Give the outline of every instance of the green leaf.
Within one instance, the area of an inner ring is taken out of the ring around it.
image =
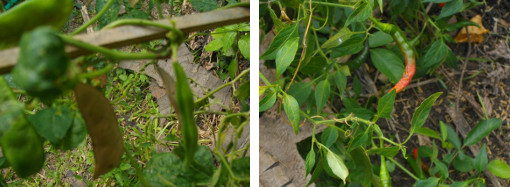
[[[328,80],[326,79],[318,83],[315,89],[315,97],[318,114],[322,110],[324,106],[327,101],[330,94],[330,84]]]
[[[446,31],[449,32],[456,31],[461,28],[468,26],[475,26],[479,28],[481,27],[481,26],[474,22],[470,21],[461,21],[457,22],[453,24],[448,24],[445,28]]]
[[[473,165],[475,169],[479,172],[482,172],[486,169],[488,161],[486,149],[486,145],[484,143],[480,150],[478,154],[474,160]]]
[[[448,52],[448,49],[446,45],[443,40],[437,40],[431,44],[430,47],[423,58],[423,63],[420,65],[423,67],[431,67],[435,66],[439,64],[445,60]]]
[[[336,141],[338,137],[338,132],[335,128],[329,127],[322,132],[321,137],[321,143],[323,143],[323,145],[327,147],[331,147]]]
[[[195,119],[194,118],[194,107],[193,94],[189,85],[187,77],[183,69],[178,62],[174,62],[173,65],[175,71],[176,83],[176,93],[175,97],[177,101],[177,109],[180,114],[180,118],[179,118],[182,136],[182,145],[185,151],[185,156],[184,161],[185,167],[188,167],[193,161],[194,156],[197,149],[198,141],[198,131]]]
[[[495,160],[491,160],[488,166],[489,171],[495,175],[504,179],[506,179],[510,178],[510,166],[508,166],[506,162],[496,159]]]
[[[391,116],[390,115],[394,107],[394,104],[396,95],[396,91],[394,90],[392,90],[392,91],[386,94],[380,99],[379,99],[377,107],[377,114],[379,117],[386,118],[391,118]]]
[[[233,56],[234,54],[233,49],[232,47],[236,40],[237,34],[236,29],[240,26],[238,25],[229,25],[227,26],[219,27],[210,34],[213,36],[214,40],[209,43],[206,47],[206,51],[217,51],[221,49],[224,56]]]
[[[223,46],[223,42],[220,39],[216,39],[210,42],[206,45],[205,49],[207,52],[216,51],[220,50]]]
[[[98,29],[95,30],[97,30],[116,20],[119,14],[121,5],[120,5],[119,1],[114,1],[110,6],[103,16],[101,16],[98,22]],[[97,13],[102,10],[105,5],[106,5],[108,0],[96,0],[95,9],[96,13]]]
[[[87,133],[85,122],[79,113],[79,112],[74,111],[74,116],[72,124],[67,133],[64,137],[60,142],[61,148],[64,150],[71,150],[78,146],[80,144],[85,140]]]
[[[389,157],[393,157],[398,153],[399,149],[399,147],[393,146],[392,147],[376,148],[374,148],[367,150],[367,154],[377,154],[383,156]]]
[[[236,97],[240,100],[244,100],[249,98],[250,85],[250,81],[245,81],[247,82],[243,82],[239,87],[236,92],[235,97]]]
[[[348,27],[343,27],[343,28],[339,30],[336,34],[331,37],[326,41],[322,44],[321,48],[325,48],[327,49],[339,46],[340,45],[351,37],[353,34]]]
[[[459,151],[459,154],[455,158],[453,161],[453,165],[455,169],[461,172],[467,172],[472,170],[473,168],[473,164],[472,166],[473,161],[474,160],[470,157],[464,154],[463,151]]]
[[[193,8],[198,11],[200,12],[204,12],[213,10],[218,8],[218,4],[216,0],[190,0],[189,2],[191,3]]]
[[[361,51],[364,47],[364,39],[363,37],[355,36],[348,39],[337,47],[331,48],[331,53],[330,58],[342,57],[343,56],[355,54]]]
[[[331,169],[334,175],[338,177],[343,180],[344,184],[345,184],[347,176],[349,175],[349,171],[345,164],[343,159],[342,159],[337,155],[329,150],[327,150],[326,157],[326,158],[328,165]]]
[[[306,172],[307,174],[310,173],[315,163],[315,153],[313,149],[313,147],[309,152],[306,157],[305,164]]]
[[[443,92],[438,92],[434,94],[425,99],[416,110],[413,115],[411,122],[411,131],[409,136],[418,128],[422,127],[424,124],[434,103],[437,99],[442,93]]]
[[[435,131],[431,129],[423,127],[419,128],[418,127],[415,131],[416,134],[419,134],[427,136],[433,138],[439,139],[439,140],[441,139]]]
[[[275,37],[266,51],[260,57],[261,60],[272,60],[276,58],[277,53],[282,46],[289,40],[293,38],[298,37],[298,23],[294,23],[296,24],[288,25],[279,32]]]
[[[444,7],[443,7],[439,16],[437,19],[439,19],[447,17],[457,13],[461,11],[463,6],[463,0],[453,0],[451,1],[446,3]]]
[[[354,10],[349,16],[346,21],[344,27],[346,27],[350,25],[351,23],[356,22],[363,22],[368,19],[368,18],[372,13],[372,6],[368,3],[365,1],[358,1],[360,2],[355,5]]]
[[[375,182],[372,170],[372,165],[370,159],[363,149],[360,147],[361,148],[352,149],[352,151],[348,151],[352,160],[352,161],[348,161],[351,163],[356,167],[352,168],[351,173],[350,180],[351,178],[351,183],[358,182],[356,183],[361,183],[362,186],[371,186],[372,182]],[[352,163],[353,160],[354,163]],[[356,181],[354,180],[357,179]]]
[[[53,144],[57,144],[61,140],[62,140],[67,133],[69,127],[71,127],[73,120],[71,112],[68,106],[62,105],[56,108],[47,108],[42,110],[38,112],[34,115],[27,117],[30,122],[41,136],[48,140]]]
[[[239,178],[249,178],[250,170],[250,158],[248,157],[243,157],[235,159],[232,162],[232,170],[235,176]]]
[[[312,91],[312,87],[313,81],[309,81],[311,82],[304,82],[296,83],[292,84],[288,91],[286,93],[291,95],[295,98],[299,105],[300,106],[302,106],[306,101],[309,97]]]
[[[368,39],[369,43],[369,47],[372,48],[378,47],[389,43],[393,41],[393,39],[390,35],[386,33],[381,31],[378,31],[370,35]]]
[[[502,125],[502,121],[499,119],[495,118],[491,118],[491,119],[481,121],[473,128],[470,131],[467,135],[464,141],[464,146],[469,146],[475,144],[485,137],[489,135],[492,130],[496,129]]]
[[[450,48],[447,48],[447,55],[445,61],[446,65],[451,68],[457,68],[458,64],[458,60],[457,57]]]
[[[339,91],[339,94],[342,95],[346,89],[347,83],[347,78],[345,74],[340,71],[336,71],[334,75],[335,84]]]
[[[238,47],[241,53],[245,58],[249,60],[250,58],[250,35],[248,34],[246,34],[241,36],[238,42]]]
[[[313,172],[309,182],[308,182],[307,186],[308,186],[316,181],[316,180],[322,173],[324,169],[323,161],[324,163],[323,159],[319,159],[319,161],[316,166]]]
[[[349,150],[351,150],[355,149],[360,146],[365,144],[368,140],[368,135],[365,133],[361,133],[363,134],[360,134],[354,137],[354,138],[351,143],[349,147]]]
[[[231,80],[234,79],[238,70],[238,63],[235,57],[230,63],[228,67],[228,73],[230,77]]]
[[[272,89],[271,88],[266,90],[266,95],[260,100],[259,105],[259,112],[262,112],[267,110],[273,106],[276,101],[276,92]]]
[[[447,130],[447,126],[448,125],[444,124],[444,122],[440,121],[440,129],[441,141],[444,142],[446,140],[448,131]]]
[[[319,73],[326,67],[327,63],[328,60],[324,57],[320,55],[318,55],[313,57],[307,62],[309,63],[304,64],[301,66],[299,71],[304,74],[311,75]]]
[[[470,186],[468,185],[472,182],[466,181],[455,181],[457,182],[452,182],[454,183],[450,184],[450,187],[465,187]]]
[[[290,96],[292,95],[284,94],[283,100],[284,110],[287,116],[293,127],[295,134],[298,134],[299,129],[300,115],[300,109],[298,104],[294,97]]]
[[[201,184],[207,184],[210,180],[214,171],[214,166],[211,152],[204,146],[198,146],[194,158],[198,162],[194,162],[194,167],[186,168],[182,160],[173,153],[169,152],[159,153],[154,152],[151,156],[149,161],[143,171],[143,174],[148,183],[152,186],[171,186],[171,184],[178,186],[193,186]]]
[[[439,179],[440,178],[431,177],[430,178],[423,180],[425,179],[420,179],[416,181],[416,183],[412,186],[417,187],[434,187],[438,185]]]
[[[442,178],[448,178],[449,174],[448,168],[446,164],[440,161],[441,160],[434,159],[433,162],[435,166],[433,169],[433,174],[438,173],[440,174]]]
[[[404,64],[402,61],[396,54],[389,50],[380,48],[375,48],[377,49],[371,49],[370,52],[370,57],[376,69],[382,73],[387,76],[392,83],[397,83],[401,78],[404,72]]]
[[[461,141],[457,133],[456,132],[450,125],[446,124],[445,124],[441,121],[440,120],[440,124],[444,124],[446,126],[447,130],[447,140],[451,142],[455,148],[460,149],[461,145]]]
[[[288,40],[279,50],[276,56],[276,69],[277,77],[278,77],[284,73],[287,68],[291,63],[294,60],[298,47],[299,36]]]

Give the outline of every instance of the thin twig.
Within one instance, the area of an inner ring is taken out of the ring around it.
[[[302,52],[298,65],[290,82],[288,86],[285,91],[286,91],[289,89],[293,82],[296,76],[298,71],[299,71],[300,66],[304,58],[307,47],[307,46],[306,42],[309,29],[310,28],[313,11],[312,10],[312,0],[309,0],[309,12],[310,10],[309,15],[310,13],[306,29],[304,34],[303,41],[303,48]]]
[[[462,86],[465,70],[469,61],[469,57],[471,52],[471,43],[469,34],[468,27],[465,27],[466,32],[467,36],[468,46],[468,50],[466,54],[466,59],[465,57],[464,62],[460,77],[457,92],[457,96],[455,104],[456,110],[457,111],[459,111],[459,104],[460,98],[463,94],[461,92]]]

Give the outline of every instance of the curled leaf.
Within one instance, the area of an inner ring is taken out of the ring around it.
[[[122,134],[119,128],[117,119],[113,109],[108,100],[103,93],[97,90],[93,87],[87,84],[80,83],[75,88],[76,99],[78,103],[78,107],[85,121],[90,136],[92,141],[95,162],[94,177],[95,178],[110,171],[119,165],[121,160],[121,157],[124,151],[123,144]]]

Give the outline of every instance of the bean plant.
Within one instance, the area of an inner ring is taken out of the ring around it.
[[[510,177],[501,171],[510,171],[505,161],[493,160],[488,164],[486,145],[482,145],[478,154],[471,157],[466,154],[466,149],[480,145],[482,139],[488,136],[490,132],[502,125],[502,120],[494,118],[486,118],[473,127],[462,143],[455,130],[448,124],[441,122],[439,133],[425,126],[434,102],[444,96],[442,92],[432,93],[417,106],[408,106],[415,109],[410,121],[402,125],[409,131],[404,140],[397,140],[395,136],[381,130],[381,119],[393,119],[396,94],[410,94],[406,88],[412,80],[425,76],[437,76],[435,70],[443,63],[452,68],[457,68],[458,59],[447,44],[455,42],[448,32],[469,25],[480,26],[473,22],[461,20],[454,24],[447,24],[448,20],[464,11],[479,5],[478,1],[465,2],[461,0],[443,1],[423,0],[415,1],[395,0],[389,1],[375,0],[320,1],[312,0],[287,0],[283,1],[261,1],[259,18],[262,42],[269,38],[270,44],[260,57],[266,67],[275,70],[273,75],[261,73],[259,113],[274,107],[298,135],[301,126],[310,123],[313,127],[311,142],[298,145],[305,161],[306,171],[311,177],[308,185],[314,183],[318,186],[392,186],[392,173],[397,167],[414,180],[414,186],[452,186],[485,185],[484,172],[489,172],[504,179]],[[359,76],[372,67],[383,74],[387,82],[383,85],[376,85],[376,90],[365,90]],[[406,145],[416,134],[433,138],[432,146],[422,146],[416,149],[409,149]],[[456,181],[449,176],[452,168],[461,172],[475,171],[468,180]],[[424,8],[437,3],[445,3],[438,13],[428,13]],[[440,156],[436,140],[448,151]],[[400,155],[407,162],[402,164],[396,157]],[[431,161],[429,165],[421,163],[425,158]],[[317,129],[324,129],[320,134]]]

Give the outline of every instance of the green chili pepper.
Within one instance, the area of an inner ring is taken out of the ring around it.
[[[59,29],[64,26],[73,8],[73,0],[27,0],[3,13],[0,16],[0,49],[16,46],[23,33],[42,25],[51,25],[54,29]]]
[[[406,38],[402,31],[397,27],[391,24],[385,23],[380,22],[374,18],[370,17],[370,18],[378,29],[386,33],[390,34],[396,43],[405,59],[405,70],[403,76],[395,86],[391,90],[395,89],[397,93],[401,91],[409,84],[413,77],[416,69],[416,62],[415,55],[414,51],[409,43],[408,43]]]
[[[391,179],[388,171],[386,166],[385,157],[383,156],[381,156],[381,162],[380,171],[379,175],[381,184],[382,187],[391,187]]]
[[[0,89],[2,95],[0,99],[0,145],[4,156],[9,163],[20,177],[27,177],[37,172],[42,168],[44,161],[43,143],[36,131],[28,122],[24,114],[24,105],[16,100],[12,91],[4,77],[0,76]]]
[[[364,48],[358,56],[354,59],[346,63],[346,65],[348,65],[351,71],[353,71],[360,67],[366,60],[368,56],[368,51],[369,47],[368,40],[365,40],[364,47]]]

